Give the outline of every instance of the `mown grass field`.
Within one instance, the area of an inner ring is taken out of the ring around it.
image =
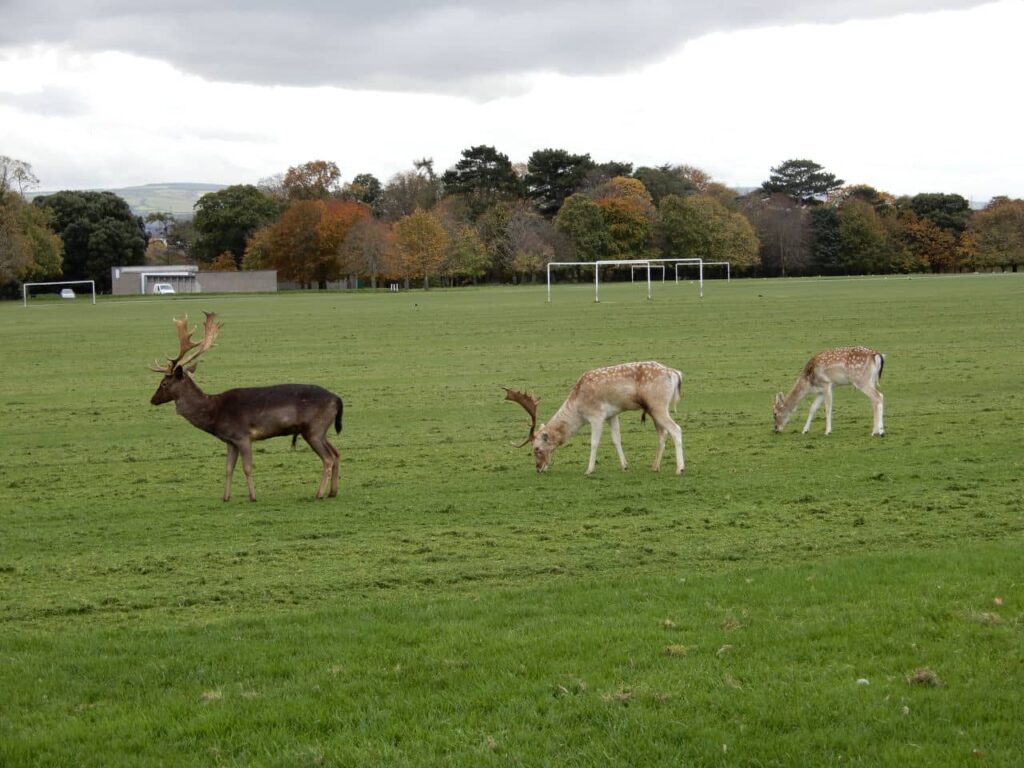
[[[1024,432],[1024,276],[709,282],[702,301],[693,285],[657,285],[650,303],[640,285],[608,284],[595,305],[591,287],[556,285],[550,305],[541,286],[422,292],[86,301],[0,304],[0,413],[0,765],[538,766],[677,765],[1019,765],[1024,744]],[[165,407],[148,405],[159,378],[144,366],[176,349],[171,315],[216,310],[226,324],[197,374],[206,391],[293,381],[323,384],[346,400],[340,496],[313,501],[321,466],[310,450],[281,439],[260,443],[254,459],[258,503],[247,502],[240,467],[231,503],[221,503],[225,448]],[[633,467],[623,474],[606,435],[595,476],[585,477],[587,430],[555,454],[552,470],[538,477],[527,449],[512,448],[527,432],[525,413],[503,399],[502,385],[532,389],[550,417],[580,373],[594,366],[653,358],[686,372],[677,418],[684,428],[687,474],[650,473],[656,434],[634,414],[623,416],[623,444]],[[800,434],[807,401],[782,436],[771,432],[771,400],[819,349],[861,343],[885,351],[886,438],[872,438],[869,400],[847,387],[837,391],[833,435]]]

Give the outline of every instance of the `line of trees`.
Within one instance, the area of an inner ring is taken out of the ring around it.
[[[209,269],[277,269],[281,279],[313,288],[346,278],[376,286],[382,279],[424,286],[535,280],[549,261],[702,256],[708,260],[729,260],[737,272],[769,276],[1014,269],[1024,262],[1024,201],[995,197],[984,210],[974,212],[960,194],[928,193],[899,198],[865,185],[847,185],[812,160],[790,159],[774,168],[761,187],[742,196],[697,168],[680,164],[636,168],[626,162],[595,162],[590,156],[553,148],[535,151],[525,164],[516,164],[492,146],[468,147],[454,166],[439,175],[427,157],[383,183],[370,173],[359,173],[346,183],[335,162],[314,160],[252,185],[236,185],[202,196],[187,221],[159,212],[142,221],[113,193],[67,191],[25,201],[25,192],[39,183],[27,163],[0,156],[0,284],[57,277],[95,279],[102,288],[109,287],[110,265],[198,263]],[[148,239],[146,222],[159,234]]]

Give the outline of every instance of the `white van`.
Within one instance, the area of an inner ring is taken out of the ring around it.
[[[152,293],[162,295],[171,294],[175,294],[176,292],[173,286],[168,283],[154,283]]]

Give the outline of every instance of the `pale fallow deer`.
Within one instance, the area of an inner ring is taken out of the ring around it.
[[[644,418],[650,414],[658,432],[658,447],[652,467],[653,471],[659,471],[667,436],[671,435],[675,445],[677,474],[682,474],[685,467],[681,427],[671,418],[670,410],[680,399],[683,373],[655,361],[629,363],[596,369],[583,374],[573,387],[564,403],[546,424],[537,425],[537,407],[540,400],[525,392],[505,388],[507,400],[519,403],[531,417],[530,435],[519,447],[531,443],[538,473],[544,472],[549,466],[552,453],[589,422],[591,429],[591,450],[586,475],[594,472],[598,447],[605,421],[609,425],[613,442],[623,470],[629,467],[621,445],[619,414],[624,411],[641,410]]]
[[[877,387],[885,362],[885,355],[863,346],[854,346],[827,350],[813,356],[806,365],[789,394],[784,397],[781,392],[776,395],[773,411],[775,431],[781,432],[802,400],[810,393],[816,394],[802,433],[808,433],[817,410],[824,402],[826,410],[826,436],[832,432],[832,410],[833,386],[851,385],[865,394],[872,401],[873,415],[872,436],[884,436],[883,411],[883,396]]]
[[[343,403],[340,397],[319,386],[295,384],[233,389],[210,395],[203,392],[193,379],[196,359],[212,347],[221,327],[214,313],[205,313],[204,336],[200,342],[192,341],[187,317],[174,320],[180,344],[179,354],[164,365],[149,366],[164,377],[151,399],[153,406],[174,400],[177,412],[195,426],[217,437],[228,445],[223,501],[230,500],[232,476],[239,454],[242,458],[250,500],[256,501],[252,472],[252,442],[278,436],[293,436],[293,444],[300,434],[323,462],[323,475],[315,497],[322,499],[330,483],[329,496],[337,496],[339,473],[339,453],[326,436],[332,421],[337,432],[341,432]]]

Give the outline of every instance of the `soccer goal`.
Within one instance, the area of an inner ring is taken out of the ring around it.
[[[595,302],[599,302],[600,280],[600,275],[602,267],[626,266],[646,268],[647,298],[651,300],[651,263],[646,260],[600,260],[602,261],[579,262],[549,262],[546,269],[547,277],[547,302],[551,302],[551,274],[552,268],[582,267],[594,269]]]
[[[600,280],[600,275],[602,267],[631,266],[631,281],[634,280],[635,269],[641,269],[646,270],[647,294],[648,299],[652,299],[651,284],[651,273],[653,269],[662,269],[663,281],[665,266],[670,264],[674,265],[676,279],[678,283],[678,267],[683,266],[697,266],[699,271],[698,283],[699,287],[699,297],[703,299],[704,287],[704,265],[726,265],[728,275],[729,262],[705,262],[702,258],[696,257],[683,258],[644,259],[626,260],[605,260],[586,262],[550,262],[547,266],[547,302],[551,302],[551,268],[580,267],[594,268],[595,302],[599,302]]]
[[[32,282],[23,284],[23,305],[27,308],[27,301],[31,287],[53,287],[79,285],[89,285],[91,289],[92,304],[96,305],[96,298],[95,281],[91,280],[79,280],[75,281]],[[62,298],[74,298],[73,292],[69,296],[65,296],[62,290]]]

